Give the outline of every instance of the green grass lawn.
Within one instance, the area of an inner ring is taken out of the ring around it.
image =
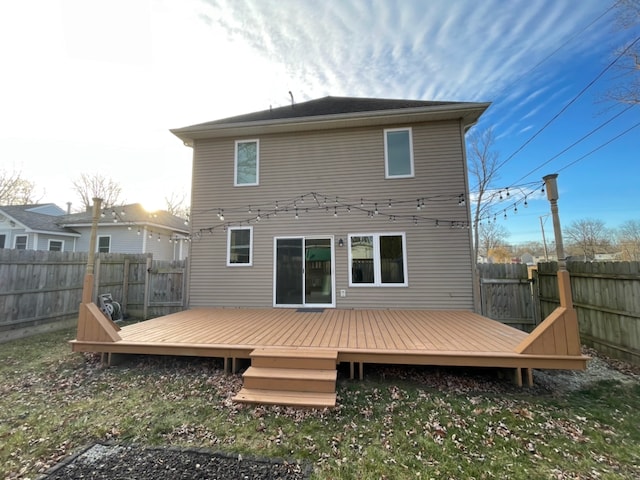
[[[221,362],[211,359],[164,357],[132,357],[112,368],[101,368],[98,356],[72,354],[67,342],[76,332],[68,331],[43,335],[0,345],[0,478],[37,478],[39,473],[93,441],[202,447],[253,456],[295,459],[313,465],[315,479],[494,478],[523,479],[597,479],[640,478],[640,381],[603,381],[583,390],[562,394],[541,389],[518,389],[490,372],[402,367],[368,368],[366,381],[338,380],[338,408],[324,411],[298,410],[281,407],[241,406],[229,400],[240,388],[241,377],[223,375]]]

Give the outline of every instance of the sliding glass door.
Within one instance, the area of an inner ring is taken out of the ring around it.
[[[294,238],[275,238],[274,287],[274,302],[275,306],[328,307],[334,306],[334,275],[333,240],[328,237],[298,237]]]

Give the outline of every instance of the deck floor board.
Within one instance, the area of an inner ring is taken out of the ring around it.
[[[371,363],[387,363],[392,355],[395,363],[429,363],[430,359],[439,364],[474,366],[480,356],[489,364],[520,367],[524,364],[515,349],[527,337],[526,333],[469,311],[387,310],[358,310],[326,309],[321,312],[300,312],[290,309],[197,308],[122,327],[119,333],[121,340],[117,342],[72,342],[75,351],[89,351],[125,353],[189,354],[246,358],[252,349],[264,347],[335,349],[344,358]],[[568,363],[559,357],[557,363],[547,362],[553,368],[561,368]]]

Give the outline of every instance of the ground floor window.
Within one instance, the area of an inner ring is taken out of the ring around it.
[[[49,240],[48,245],[48,250],[51,251],[63,251],[64,243],[64,241],[60,240]]]
[[[14,241],[14,248],[20,250],[26,250],[27,246],[27,241],[28,239],[27,235],[16,235]]]
[[[228,237],[227,246],[227,266],[252,266],[252,229],[251,225],[246,227],[230,227],[227,233]]]
[[[98,239],[98,252],[101,253],[110,253],[110,236],[99,236]]]
[[[349,246],[350,286],[407,286],[407,268],[405,238],[405,233],[370,233],[366,234],[349,234]]]

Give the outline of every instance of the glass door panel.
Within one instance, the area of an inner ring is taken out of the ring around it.
[[[333,303],[332,270],[332,241],[329,239],[305,239],[305,297],[304,302],[308,305],[324,305]]]
[[[277,239],[276,244],[275,301],[277,305],[303,305],[303,239],[299,238],[293,239]]]

